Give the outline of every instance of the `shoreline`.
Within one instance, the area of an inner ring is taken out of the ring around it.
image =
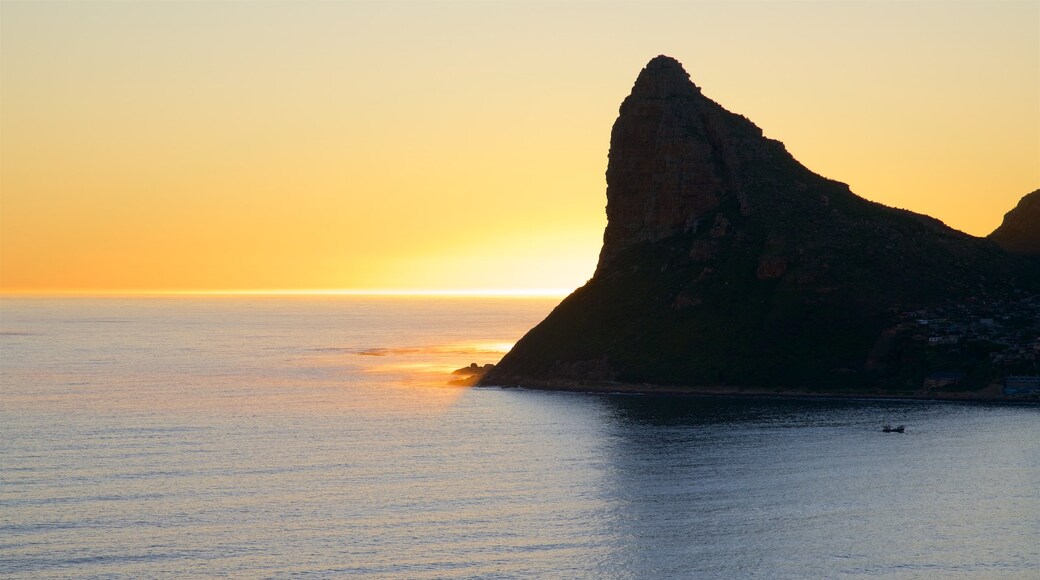
[[[748,387],[714,386],[686,386],[604,382],[594,383],[567,381],[532,381],[528,380],[509,384],[495,385],[476,384],[477,388],[516,389],[608,395],[645,395],[711,398],[737,398],[760,399],[866,400],[967,402],[972,403],[1021,403],[1040,404],[1040,399],[1006,396],[989,388],[979,391],[956,393],[934,393],[914,392],[910,393],[846,392],[817,392],[792,389],[768,389]]]

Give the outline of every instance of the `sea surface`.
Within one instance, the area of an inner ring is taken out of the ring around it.
[[[184,297],[119,299],[5,299],[0,302],[0,574],[3,578],[299,577],[456,578],[1040,578],[1040,406],[883,401],[724,399],[579,394],[449,386],[450,370],[473,363],[493,362],[557,303],[545,298]],[[906,434],[883,434],[879,427],[886,422],[906,424]]]

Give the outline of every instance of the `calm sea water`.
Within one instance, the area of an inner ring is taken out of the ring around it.
[[[6,299],[0,303],[0,446],[0,575],[5,577],[338,576],[367,574],[379,578],[507,577],[714,578],[777,577],[1040,578],[1040,407],[906,402],[740,400],[572,394],[446,386],[449,371],[473,362],[491,362],[554,306],[554,301],[510,299],[239,298],[175,299]],[[907,424],[905,435],[883,435],[878,427],[888,421]]]

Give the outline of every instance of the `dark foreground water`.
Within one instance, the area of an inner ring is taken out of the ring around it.
[[[4,300],[0,305],[0,446],[0,577],[339,576],[366,574],[382,578],[504,577],[719,578],[769,577],[1038,578],[1040,566],[1040,407],[908,402],[738,400],[591,395],[445,387],[445,372],[472,362],[491,362],[554,305],[554,301],[506,299],[186,299]],[[887,420],[908,425],[904,435],[880,433]]]

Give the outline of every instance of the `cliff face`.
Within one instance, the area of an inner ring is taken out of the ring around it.
[[[1036,190],[1023,197],[1015,208],[1006,214],[1002,223],[988,238],[992,240],[1007,251],[1023,255],[1040,256],[1040,190]]]
[[[612,129],[607,174],[607,226],[596,274],[528,333],[480,383],[490,385],[534,385],[557,381],[616,381],[669,385],[791,385],[847,388],[903,380],[905,365],[891,345],[898,312],[966,300],[997,300],[1017,292],[1040,292],[1040,275],[1034,262],[1007,254],[993,243],[958,232],[929,217],[887,207],[856,197],[846,185],[815,175],[792,158],[780,142],[769,139],[747,118],[731,113],[703,95],[676,60],[659,55],[640,74]]]
[[[599,268],[608,266],[612,258],[625,248],[644,241],[655,241],[695,229],[722,200],[731,197],[737,199],[740,213],[746,216],[750,212],[743,169],[745,165],[785,155],[782,144],[763,139],[761,130],[747,119],[730,113],[702,95],[680,64],[672,58],[661,56],[652,60],[638,77],[631,94],[621,105],[620,114],[612,130],[607,178],[608,220]]]

